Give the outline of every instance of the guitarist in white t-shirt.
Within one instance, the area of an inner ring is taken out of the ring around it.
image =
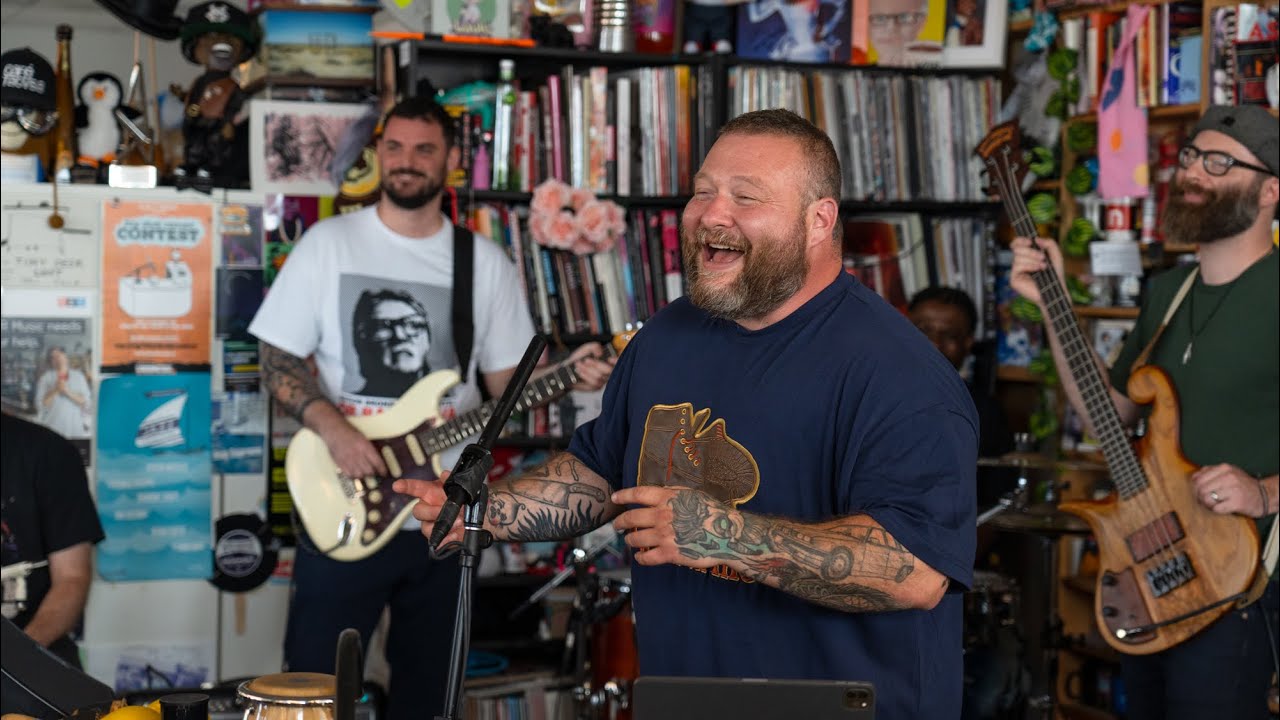
[[[389,111],[377,149],[383,191],[377,205],[320,222],[307,231],[277,278],[249,329],[262,342],[261,361],[264,381],[274,399],[322,439],[338,471],[352,478],[389,476],[385,462],[369,439],[346,420],[349,415],[374,415],[394,403],[428,368],[445,369],[458,366],[450,309],[454,267],[454,228],[441,211],[441,195],[448,172],[459,165],[452,118],[428,98],[409,98]],[[408,528],[371,557],[347,563],[302,548],[297,554],[285,648],[286,670],[333,673],[337,637],[345,627],[357,628],[366,646],[384,605],[392,611],[386,658],[392,670],[388,720],[429,716],[442,708],[459,572],[456,559],[431,561],[426,540],[416,528]],[[478,237],[474,242],[472,301],[474,348],[467,368],[458,368],[463,380],[442,402],[445,419],[480,403],[479,380],[493,397],[502,394],[534,331],[514,266],[497,244]],[[577,349],[570,358],[579,381],[575,389],[592,390],[602,387],[613,366],[592,342]],[[367,367],[371,363],[394,373],[377,373]]]

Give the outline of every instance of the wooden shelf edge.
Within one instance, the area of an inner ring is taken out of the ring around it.
[[[1083,318],[1108,319],[1136,319],[1139,314],[1140,308],[1136,307],[1106,307],[1084,306],[1075,306],[1074,311],[1077,316]]]
[[[1201,111],[1200,103],[1188,103],[1186,104],[1153,106],[1147,108],[1149,120],[1184,119],[1191,119],[1197,117]],[[1067,118],[1067,123],[1084,122],[1097,122],[1098,118],[1096,112],[1090,112],[1071,116]]]
[[[997,379],[1003,381],[1011,382],[1034,383],[1039,383],[1043,378],[1033,373],[1027,368],[1022,366],[1008,365],[1000,365],[997,369]]]

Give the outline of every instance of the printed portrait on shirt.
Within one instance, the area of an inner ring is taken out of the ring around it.
[[[456,365],[449,314],[450,292],[442,287],[348,274],[340,279],[339,297],[343,336],[350,339],[344,351],[343,400],[361,406],[388,407],[416,382],[436,370],[452,368]]]

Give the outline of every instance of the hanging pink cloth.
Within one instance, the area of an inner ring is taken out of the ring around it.
[[[1136,62],[1134,40],[1146,21],[1150,6],[1135,4],[1128,6],[1124,32],[1107,74],[1098,110],[1099,194],[1103,200],[1122,198],[1142,198],[1147,196],[1149,187],[1148,158],[1148,129],[1146,111],[1137,105],[1136,88]]]

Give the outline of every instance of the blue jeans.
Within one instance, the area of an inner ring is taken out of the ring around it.
[[[1169,650],[1148,656],[1123,656],[1122,665],[1128,708],[1126,720],[1217,720],[1222,717],[1243,720],[1268,720],[1266,693],[1275,665],[1269,643],[1276,643],[1275,636],[1269,634],[1262,613],[1268,613],[1272,631],[1276,630],[1280,598],[1276,578],[1271,578],[1263,598],[1242,610],[1232,611],[1196,635]]]
[[[387,545],[368,559],[352,562],[338,561],[299,547],[296,557],[284,652],[287,671],[333,673],[338,635],[346,628],[356,628],[366,649],[384,606],[390,606],[390,626],[386,641],[386,654],[391,673],[386,719],[391,720],[417,720],[442,714],[460,575],[457,555],[439,562],[430,559],[427,539],[418,531],[399,531]]]

